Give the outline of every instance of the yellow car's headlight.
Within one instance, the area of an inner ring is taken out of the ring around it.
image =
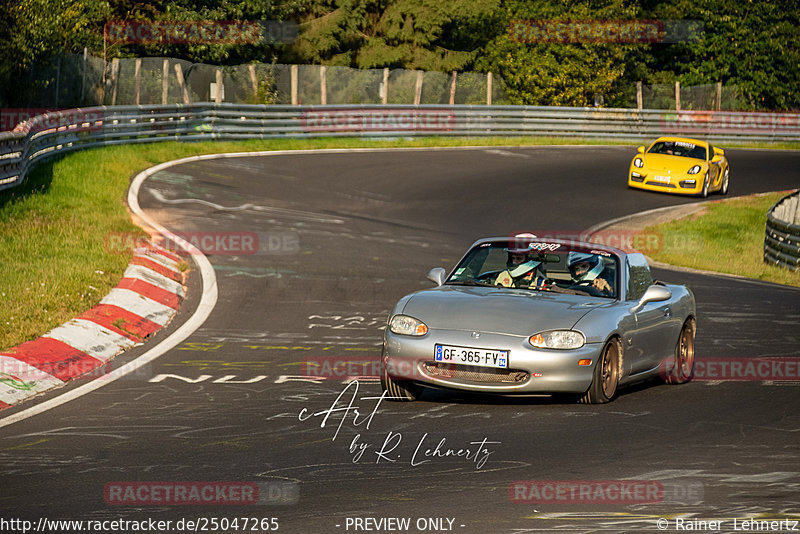
[[[701,171],[701,167],[700,165],[696,165],[689,169],[689,170],[687,174],[692,175],[696,174]]]
[[[636,157],[633,162],[634,166],[638,168],[642,168],[643,166],[643,159]]]

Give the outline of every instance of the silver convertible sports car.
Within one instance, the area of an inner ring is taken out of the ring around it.
[[[696,311],[694,296],[685,286],[664,284],[653,279],[645,256],[601,245],[563,240],[510,237],[477,240],[448,276],[443,268],[433,268],[427,276],[438,286],[406,295],[395,305],[386,327],[381,368],[381,382],[388,399],[415,400],[426,386],[498,394],[570,394],[588,404],[612,401],[620,386],[659,375],[668,383],[683,383],[693,378]]]

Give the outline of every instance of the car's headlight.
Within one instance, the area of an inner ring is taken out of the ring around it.
[[[642,168],[643,166],[643,159],[636,157],[633,162],[634,166],[638,168]]]
[[[425,335],[427,333],[428,329],[427,325],[421,321],[415,318],[405,315],[399,314],[392,317],[389,322],[389,328],[391,332],[402,335],[419,336]]]
[[[529,341],[531,345],[538,348],[559,349],[576,349],[582,347],[585,343],[585,336],[580,332],[572,330],[553,330],[536,334],[530,337]]]
[[[701,170],[701,166],[699,165],[694,165],[688,172],[688,174],[693,175],[693,174],[697,174]]]

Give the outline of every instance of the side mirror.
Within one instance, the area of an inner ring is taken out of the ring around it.
[[[651,285],[644,293],[636,305],[629,310],[633,313],[637,313],[647,304],[651,302],[656,302],[668,300],[672,297],[671,292],[666,287],[658,285]]]
[[[443,285],[445,279],[446,273],[445,269],[441,267],[435,267],[430,270],[427,276],[427,278],[435,283],[439,286]]]
[[[640,146],[637,148],[637,152],[641,154],[644,154],[645,150],[645,148],[644,146]]]
[[[711,159],[712,164],[713,163],[719,163],[721,160],[722,162],[722,156],[718,154]]]

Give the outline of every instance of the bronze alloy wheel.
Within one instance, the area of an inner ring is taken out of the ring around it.
[[[619,379],[619,368],[617,363],[619,358],[618,349],[616,343],[610,343],[606,345],[601,363],[602,367],[601,382],[604,396],[610,400],[616,392],[617,386]]]
[[[676,346],[674,366],[671,373],[667,378],[667,383],[674,384],[681,384],[690,381],[694,375],[695,353],[695,348],[694,344],[695,338],[695,323],[693,319],[689,319],[684,325],[682,329]]]
[[[622,349],[620,341],[616,338],[611,338],[604,347],[595,368],[593,381],[588,390],[580,397],[579,402],[587,404],[597,404],[606,403],[612,400],[616,394],[620,376]]]

